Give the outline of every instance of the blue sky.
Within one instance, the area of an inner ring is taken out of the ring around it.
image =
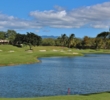
[[[64,33],[68,35],[68,36],[72,33],[74,33],[76,37],[83,37],[87,35],[87,36],[94,37],[99,33],[103,31],[108,31],[108,30],[110,26],[110,0],[0,0],[0,31],[5,31],[9,29],[11,29],[15,30],[20,33],[33,32],[39,35],[50,35],[59,36]]]

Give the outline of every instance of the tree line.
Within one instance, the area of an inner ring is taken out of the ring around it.
[[[26,34],[22,34],[18,33],[14,30],[7,30],[6,32],[2,31],[0,31],[0,41],[1,39],[4,40],[9,40],[9,44],[21,47],[24,45],[29,45],[31,50],[31,46],[41,46],[39,45],[46,46],[59,46],[71,48],[87,49],[110,49],[110,32],[102,32],[98,34],[97,35],[97,36],[93,38],[86,36],[82,37],[84,38],[79,38],[75,37],[75,34],[74,33],[70,34],[70,36],[65,35],[67,34],[62,34],[62,35],[55,39],[51,38],[43,38],[40,36],[32,32],[27,32]]]

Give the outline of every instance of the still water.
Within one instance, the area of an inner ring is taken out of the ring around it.
[[[67,95],[68,89],[69,87],[70,89],[70,94],[85,94],[101,92],[110,91],[110,54],[87,54],[83,57],[56,57],[44,58],[40,58],[41,62],[36,64],[21,65],[15,66],[4,67],[0,67],[0,97],[33,97],[44,96],[63,95]]]

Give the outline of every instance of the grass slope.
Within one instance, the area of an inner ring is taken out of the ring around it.
[[[70,95],[71,96],[60,96],[46,97],[32,98],[0,98],[0,100],[110,100],[110,93],[102,93],[100,94],[95,94],[87,95],[77,96],[79,95],[74,96]]]
[[[21,64],[26,64],[39,62],[40,61],[36,58],[40,57],[44,57],[59,56],[79,56],[84,54],[85,53],[110,53],[110,50],[90,50],[92,49],[85,50],[71,49],[64,47],[47,46],[45,46],[33,47],[33,51],[28,51],[29,47],[26,47],[20,48],[10,45],[0,45],[0,66],[14,65]]]

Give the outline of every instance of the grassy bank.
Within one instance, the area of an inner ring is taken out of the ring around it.
[[[93,50],[89,49],[85,50],[74,49],[70,49],[65,47],[57,47],[53,46],[49,47],[49,46],[31,47],[34,49],[32,51],[28,50],[30,48],[28,47],[19,48],[14,46],[8,45],[0,45],[0,66],[14,65],[21,64],[26,64],[39,62],[38,57],[43,57],[60,56],[71,56],[69,57],[77,56],[81,56],[86,53],[110,53],[110,50]],[[78,95],[74,96],[58,96],[48,97],[32,98],[12,98],[14,99],[8,98],[0,98],[0,100],[109,100],[110,98],[110,93],[103,93],[99,94],[84,95],[76,96]]]
[[[88,95],[76,96],[78,95],[74,96],[70,95],[71,96],[60,96],[46,97],[32,98],[12,98],[14,99],[8,98],[0,98],[0,100],[109,100],[110,98],[110,93],[102,93],[100,94],[94,94]]]
[[[26,64],[39,62],[40,61],[36,58],[40,57],[44,57],[59,56],[80,56],[84,54],[85,53],[110,53],[110,50],[93,50],[89,49],[87,50],[71,49],[64,47],[47,46],[32,47],[33,50],[31,51],[27,50],[30,48],[28,47],[19,48],[11,45],[0,45],[0,66],[14,65],[21,64]]]

